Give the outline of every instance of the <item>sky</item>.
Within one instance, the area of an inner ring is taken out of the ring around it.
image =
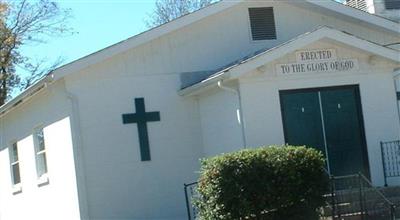
[[[65,64],[92,53],[147,30],[145,20],[154,9],[155,0],[55,0],[61,7],[71,9],[72,16],[68,23],[69,27],[73,28],[74,34],[56,38],[50,38],[45,44],[32,44],[24,46],[22,49],[23,54],[38,60],[45,59],[51,64],[59,57],[63,58]]]

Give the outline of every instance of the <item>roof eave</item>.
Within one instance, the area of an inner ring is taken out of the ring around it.
[[[15,107],[22,103],[27,99],[31,97],[46,87],[46,85],[54,80],[53,75],[54,74],[48,74],[31,86],[29,87],[20,94],[8,102],[1,106],[0,107],[0,118],[7,114],[10,111]]]

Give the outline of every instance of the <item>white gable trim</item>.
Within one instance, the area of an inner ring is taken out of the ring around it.
[[[322,39],[328,39],[345,44],[375,55],[379,56],[397,63],[400,63],[399,56],[400,58],[400,51],[388,48],[343,32],[329,27],[324,26],[315,31],[306,33],[295,38],[277,47],[273,48],[231,67],[213,75],[213,77],[208,78],[190,87],[184,89],[178,92],[181,96],[194,95],[202,91],[215,86],[218,81],[222,79],[235,79],[255,69],[295,51]]]

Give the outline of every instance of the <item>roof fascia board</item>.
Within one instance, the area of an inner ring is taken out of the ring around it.
[[[359,49],[382,57],[392,61],[396,63],[400,63],[400,51],[391,48],[385,47],[380,45],[349,34],[331,29],[328,34],[327,37],[332,39],[332,40],[341,42],[342,43]],[[331,37],[330,33],[334,34],[334,37]]]
[[[50,74],[44,77],[30,87],[25,90],[20,94],[2,106],[0,106],[0,118],[7,114],[13,107],[15,107],[20,104],[21,101],[28,98],[32,96],[47,86],[45,85],[53,81],[53,76],[54,75]]]
[[[337,13],[342,14],[357,20],[365,22],[369,24],[373,24],[374,25],[395,33],[398,34],[400,33],[400,23],[395,22],[388,19],[371,14],[368,13],[352,7],[344,5],[344,4],[332,1],[310,0],[305,0],[305,2],[307,2],[325,9],[333,11]]]
[[[288,54],[293,52],[299,48],[302,48],[310,44],[323,38],[325,36],[320,34],[326,28],[322,28],[314,32],[307,33],[295,39],[270,50],[263,54],[261,54],[253,59],[249,62],[246,62],[233,68],[229,70],[231,77],[236,78],[249,71],[265,64],[273,61]]]
[[[89,55],[79,59],[71,63],[65,65],[55,70],[54,72],[56,79],[64,77],[67,74],[71,72],[77,72],[87,67],[95,64],[104,60],[111,58],[117,54],[125,52],[132,48],[136,47],[143,44],[179,29],[191,24],[202,19],[206,17],[217,13],[231,7],[236,5],[242,2],[244,0],[236,0],[234,1],[222,1],[209,6],[205,8],[184,16],[182,18],[174,20],[165,24],[149,30],[140,34],[127,39],[111,46]]]

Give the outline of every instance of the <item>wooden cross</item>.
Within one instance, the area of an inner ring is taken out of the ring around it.
[[[123,123],[124,124],[136,123],[137,124],[140,147],[141,161],[151,161],[149,142],[147,127],[147,122],[160,121],[160,112],[147,112],[145,111],[145,107],[144,98],[135,98],[135,103],[136,113],[124,114],[122,115]]]

